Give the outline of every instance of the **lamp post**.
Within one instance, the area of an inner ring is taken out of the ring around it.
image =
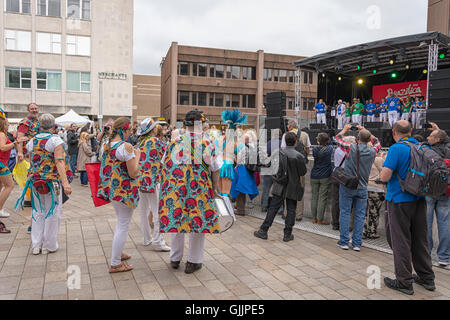
[[[103,127],[103,90],[103,81],[100,80],[99,83],[99,111],[98,115],[99,127],[101,130]]]

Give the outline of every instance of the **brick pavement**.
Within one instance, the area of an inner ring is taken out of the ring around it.
[[[437,288],[436,292],[429,292],[419,286],[415,286],[416,294],[411,297],[389,290],[382,285],[381,290],[369,290],[366,285],[367,278],[366,269],[373,264],[380,266],[382,276],[393,276],[393,260],[391,255],[364,248],[361,253],[340,250],[332,239],[298,230],[294,230],[295,240],[287,244],[282,242],[282,226],[275,223],[270,232],[268,242],[253,238],[253,231],[259,227],[261,220],[251,217],[239,217],[237,224],[229,231],[219,236],[207,236],[204,268],[193,275],[184,274],[184,262],[178,270],[172,270],[169,265],[169,254],[154,252],[142,245],[138,213],[135,212],[124,251],[133,256],[130,262],[135,268],[132,272],[112,275],[108,273],[113,233],[116,219],[111,205],[94,210],[88,190],[75,181],[73,185],[74,194],[64,208],[59,237],[60,250],[55,254],[32,256],[30,238],[26,233],[29,217],[29,209],[23,213],[14,213],[10,218],[2,220],[13,233],[9,235],[0,235],[0,299],[72,299],[86,300],[142,299],[161,300],[170,299],[215,300],[250,300],[269,299],[273,300],[360,299],[415,299],[419,300],[450,299],[450,271],[435,268]],[[67,286],[68,266],[77,265],[81,271],[81,289],[69,290]],[[6,208],[11,212],[18,194],[18,187],[6,204]],[[166,240],[170,245],[170,236]]]

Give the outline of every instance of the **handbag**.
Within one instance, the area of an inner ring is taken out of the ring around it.
[[[332,174],[332,179],[338,183],[352,190],[356,190],[358,187],[360,174],[359,176],[360,158],[360,153],[359,144],[357,144],[357,157],[356,162],[357,170],[357,174],[358,175],[354,176],[346,172],[344,168],[342,168],[342,164],[343,164],[345,160],[345,156],[343,159],[339,167],[334,170]]]

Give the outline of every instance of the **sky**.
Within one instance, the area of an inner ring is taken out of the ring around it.
[[[303,56],[311,56],[352,45],[394,37],[426,32],[427,26],[427,0],[269,0],[134,0],[134,73],[159,75],[161,58],[165,56],[172,42],[176,42],[180,45],[186,45],[248,51],[263,50],[268,53],[273,53]]]

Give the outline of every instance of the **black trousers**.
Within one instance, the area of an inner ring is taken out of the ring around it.
[[[273,196],[270,202],[270,206],[268,212],[264,221],[261,227],[263,231],[267,232],[272,225],[275,217],[280,209],[284,202],[283,198],[278,196]],[[286,215],[284,234],[288,236],[292,234],[292,230],[295,223],[296,215],[297,200],[286,199],[287,217]]]
[[[385,221],[387,239],[390,246],[393,251],[394,259],[395,274],[398,281],[404,285],[409,285],[413,283],[412,266],[419,277],[426,281],[434,280],[435,276],[432,267],[431,257],[428,244],[426,212],[426,201],[423,199],[418,201],[405,203],[396,204],[392,202],[388,202],[388,210]]]
[[[331,205],[332,221],[332,225],[335,227],[339,228],[340,207],[339,204],[339,194],[340,184],[332,180],[331,187]]]

